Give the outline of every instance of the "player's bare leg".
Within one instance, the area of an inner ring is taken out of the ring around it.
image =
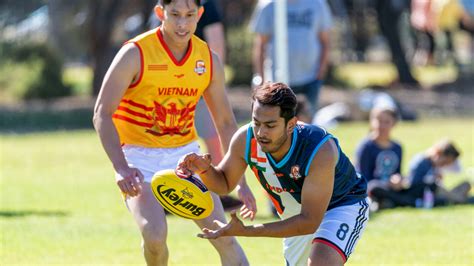
[[[310,255],[308,261],[308,265],[329,266],[340,266],[344,265],[344,261],[341,255],[333,248],[325,244],[321,243],[314,243],[312,247]]]
[[[214,247],[215,247],[219,254],[222,265],[243,265],[249,265],[249,263],[242,248],[237,241],[235,237],[223,237],[213,240],[209,240]],[[212,193],[214,204],[214,209],[211,215],[205,219],[199,220],[195,220],[196,224],[201,228],[205,227],[208,228],[216,228],[216,225],[212,222],[215,220],[226,221],[223,208],[218,195]]]
[[[127,204],[142,234],[142,242],[143,252],[147,265],[167,265],[169,255],[168,248],[166,244],[167,232],[167,227],[164,210],[156,200],[150,188],[150,184],[145,182],[142,186],[142,193],[136,197],[127,197]]]

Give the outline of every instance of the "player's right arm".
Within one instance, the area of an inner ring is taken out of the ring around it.
[[[94,112],[93,123],[103,146],[117,174],[116,181],[121,191],[131,196],[135,196],[139,194],[141,189],[139,182],[143,182],[143,176],[139,170],[128,166],[124,156],[118,134],[112,119],[113,114],[117,108],[127,88],[139,77],[140,71],[140,52],[134,44],[129,43],[123,46],[118,53],[111,64],[105,76],[95,105]]]
[[[247,164],[244,158],[246,143],[246,132],[247,127],[244,126],[237,131],[232,137],[229,149],[218,166],[213,166],[209,157],[195,153],[187,154],[178,165],[178,170],[183,170],[183,172],[191,171],[198,174],[209,189],[217,193],[222,195],[230,193],[235,188],[239,182],[246,169]]]

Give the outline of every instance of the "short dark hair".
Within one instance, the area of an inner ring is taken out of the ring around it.
[[[436,145],[442,155],[450,157],[456,159],[460,156],[460,152],[458,148],[455,146],[453,142],[447,139],[446,139],[439,141]]]
[[[296,96],[292,90],[288,85],[279,82],[275,83],[271,82],[267,82],[253,89],[252,98],[253,102],[257,101],[262,105],[279,106],[280,108],[280,117],[284,118],[286,123],[295,116],[296,111],[297,101]]]
[[[400,118],[399,112],[394,108],[386,106],[383,106],[379,107],[374,107],[370,112],[370,118],[372,118],[381,113],[384,113],[389,115],[394,120],[395,124]]]
[[[174,0],[158,0],[158,4],[164,7],[165,6],[171,3]],[[194,1],[199,8],[201,5],[201,0],[194,0]]]

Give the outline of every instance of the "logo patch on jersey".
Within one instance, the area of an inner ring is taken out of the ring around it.
[[[167,71],[168,69],[168,65],[164,64],[149,64],[148,66],[148,70],[151,71]]]
[[[384,180],[389,180],[391,175],[395,173],[400,162],[398,155],[392,150],[384,150],[378,154],[375,160],[375,169],[373,175],[378,178]]]
[[[300,173],[300,169],[299,165],[295,165],[291,167],[290,176],[292,179],[297,180],[301,178],[302,177]]]
[[[197,105],[192,103],[185,104],[187,105],[182,104],[183,108],[182,109],[178,108],[178,104],[176,103],[161,104],[157,102],[154,102],[154,107],[152,116],[153,120],[153,126],[149,129],[145,131],[156,136],[171,135],[171,136],[176,135],[184,136],[190,133],[193,125],[193,113]]]
[[[197,60],[196,62],[194,71],[199,75],[201,75],[205,73],[206,71],[205,62],[202,60]]]

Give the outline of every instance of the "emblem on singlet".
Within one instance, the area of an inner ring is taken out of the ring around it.
[[[182,109],[177,108],[177,104],[175,103],[161,104],[157,102],[154,102],[154,108],[152,113],[153,125],[151,128],[146,130],[146,132],[157,136],[170,135],[179,135],[183,136],[188,135],[191,131],[193,123],[193,118],[192,114],[195,110],[197,104],[189,103]]]
[[[205,62],[202,60],[197,60],[195,66],[194,71],[199,75],[201,75],[205,73],[206,71]]]
[[[292,179],[297,180],[302,177],[300,173],[300,169],[299,165],[295,165],[291,167],[290,176]]]

